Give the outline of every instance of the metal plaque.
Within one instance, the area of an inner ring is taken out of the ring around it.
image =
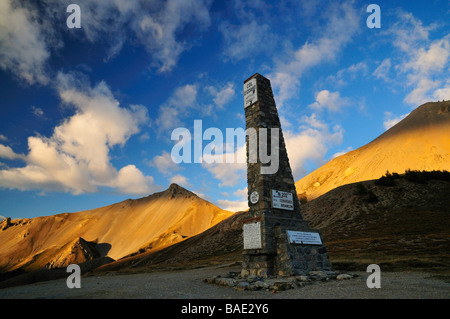
[[[287,210],[294,210],[293,194],[289,192],[285,192],[272,189],[272,207]]]
[[[256,78],[253,78],[245,83],[244,84],[244,91],[243,89],[244,95],[244,108],[246,108],[258,101],[257,90],[257,85]]]
[[[289,238],[289,242],[292,244],[301,244],[318,245],[322,245],[322,241],[319,233],[313,232],[290,231],[288,229],[287,233]]]
[[[245,249],[261,249],[262,247],[261,230],[261,222],[256,222],[254,223],[247,223],[243,225],[244,248]]]

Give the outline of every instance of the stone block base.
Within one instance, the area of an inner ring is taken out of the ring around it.
[[[261,249],[247,250],[243,250],[242,277],[253,276],[265,277],[272,276],[291,276],[304,275],[316,270],[328,271],[332,271],[332,265],[326,249],[324,245],[317,245],[295,244],[290,243],[286,230],[309,231],[314,231],[303,227],[296,229],[292,227],[287,228],[282,225],[274,226],[272,230],[273,246],[275,249],[267,250]]]

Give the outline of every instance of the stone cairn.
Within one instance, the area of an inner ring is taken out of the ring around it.
[[[257,73],[244,82],[244,101],[246,124],[248,201],[249,207],[248,218],[243,221],[243,235],[244,247],[241,273],[229,273],[228,275],[205,279],[206,282],[230,286],[240,289],[257,290],[255,289],[281,290],[319,280],[324,281],[331,279],[347,279],[353,276],[346,274],[338,275],[333,269],[319,231],[309,228],[307,221],[302,218],[299,202],[282,132],[279,118],[271,86],[270,80]],[[271,163],[266,159],[270,157]]]

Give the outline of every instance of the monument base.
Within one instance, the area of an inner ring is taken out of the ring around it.
[[[284,276],[305,275],[314,270],[332,271],[332,265],[326,249],[321,240],[320,232],[309,228],[307,221],[301,219],[277,218],[263,216],[258,221],[263,231],[261,234],[263,244],[260,249],[244,249],[241,275],[242,277],[253,276],[265,277],[272,276]]]

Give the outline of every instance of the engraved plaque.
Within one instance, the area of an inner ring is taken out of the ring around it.
[[[322,245],[322,241],[320,237],[320,234],[315,232],[310,232],[290,231],[288,229],[287,233],[289,238],[289,242],[292,244],[301,244],[318,245]]]
[[[255,223],[248,223],[243,225],[244,248],[245,249],[261,249],[262,247],[261,232],[261,222],[257,222]]]
[[[272,207],[287,210],[294,210],[294,206],[293,197],[292,193],[275,190],[272,189]]]
[[[257,91],[257,85],[256,78],[254,78],[243,84],[245,85],[244,86],[244,108],[246,108],[251,105],[258,101]]]

